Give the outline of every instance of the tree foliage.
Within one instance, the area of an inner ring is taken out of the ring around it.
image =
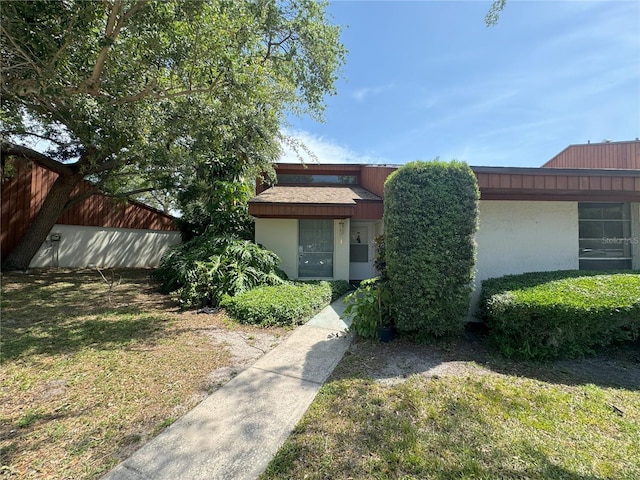
[[[1,25],[2,66],[0,88],[2,107],[2,148],[4,156],[28,154],[60,175],[20,246],[5,260],[5,267],[25,268],[53,224],[68,205],[74,188],[83,178],[93,181],[100,190],[125,194],[124,189],[176,192],[189,202],[194,181],[237,182],[267,168],[279,152],[278,135],[285,111],[321,117],[324,95],[334,93],[334,83],[345,54],[339,39],[339,28],[327,22],[324,3],[311,0],[260,0],[238,1],[210,0],[106,0],[101,2],[53,0],[3,3]]]
[[[499,19],[500,14],[504,9],[506,5],[507,0],[494,0],[490,8],[485,17],[485,22],[486,26],[495,26]]]
[[[285,282],[277,270],[279,259],[275,254],[249,241],[230,237],[223,237],[208,232],[190,241],[172,248],[165,253],[158,269],[154,272],[154,276],[161,281],[165,292],[176,292],[182,307],[195,307],[205,305],[218,305],[225,295],[236,295],[262,285],[280,285]]]
[[[479,192],[474,173],[464,162],[414,162],[404,165],[389,176],[385,184],[384,218],[386,267],[396,328],[400,331],[420,337],[449,335],[460,332],[469,307],[475,260],[475,233],[477,229],[477,219]]]

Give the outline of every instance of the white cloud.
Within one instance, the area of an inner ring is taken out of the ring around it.
[[[289,137],[294,142],[299,145],[297,154],[294,148],[286,143],[282,144],[283,152],[278,162],[289,163],[322,163],[337,164],[341,163],[362,164],[378,164],[389,163],[381,158],[356,152],[347,147],[338,144],[331,140],[303,130],[296,130],[283,132],[285,136]]]
[[[367,87],[360,88],[353,91],[352,96],[356,101],[360,102],[364,101],[367,97],[377,96],[393,88],[392,84],[383,86]]]

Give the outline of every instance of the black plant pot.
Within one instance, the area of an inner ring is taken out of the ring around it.
[[[395,331],[393,327],[379,327],[378,330],[378,336],[380,340],[384,343],[388,343],[392,341],[395,337]]]

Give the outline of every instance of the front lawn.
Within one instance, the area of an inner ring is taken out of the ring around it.
[[[487,479],[506,478],[539,479],[640,479],[640,353],[638,344],[627,348],[625,358],[603,357],[546,364],[515,362],[493,357],[481,343],[465,341],[419,346],[396,342],[386,345],[374,341],[358,339],[337,368],[332,380],[323,386],[315,401],[261,479],[303,478],[308,479],[344,478],[355,479]]]
[[[199,315],[194,312],[181,313],[164,296],[157,293],[147,270],[127,270],[105,273],[104,280],[96,270],[2,275],[2,324],[0,414],[1,475],[18,478],[58,479],[65,478],[83,479],[96,478],[125,458],[149,439],[186,412],[242,367],[243,348],[251,355],[260,355],[281,341],[285,333],[282,329],[265,330],[229,323],[222,314]],[[113,282],[111,292],[107,282]]]

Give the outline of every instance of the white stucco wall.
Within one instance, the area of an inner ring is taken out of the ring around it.
[[[479,296],[481,281],[490,278],[527,272],[578,269],[578,211],[577,202],[518,201],[480,201],[479,228],[476,236],[477,252],[475,289],[472,301],[471,312],[475,313]]]
[[[255,218],[255,242],[272,251],[278,255],[281,261],[280,267],[290,278],[295,279],[297,275],[298,251],[298,221],[295,219],[271,219]]]
[[[45,242],[36,254],[30,264],[32,268],[54,267],[71,268],[94,266],[107,267],[148,267],[157,266],[165,250],[170,246],[181,242],[180,232],[113,228],[64,225],[55,225],[50,232]],[[59,235],[60,240],[56,242],[50,240],[54,234]]]

